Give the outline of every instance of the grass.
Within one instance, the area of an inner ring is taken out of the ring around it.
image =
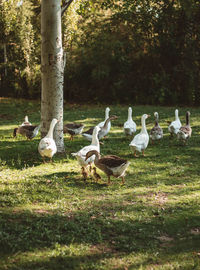
[[[183,146],[175,139],[170,140],[167,128],[167,122],[174,119],[174,108],[147,106],[133,106],[133,117],[137,124],[137,131],[141,129],[140,119],[143,112],[153,115],[153,111],[158,111],[160,116],[160,124],[163,128],[165,134],[163,139],[160,143],[150,144],[146,151],[146,157],[134,158],[129,148],[130,139],[125,137],[122,130],[127,117],[128,106],[110,106],[111,113],[120,116],[117,120],[113,121],[111,131],[101,148],[101,154],[115,154],[128,159],[131,163],[127,171],[125,186],[120,184],[120,179],[112,179],[112,186],[106,186],[106,177],[102,172],[98,171],[103,180],[96,184],[91,178],[84,184],[80,172],[80,168],[76,159],[69,154],[78,150],[89,143],[80,136],[75,138],[73,142],[69,141],[69,136],[65,135],[66,156],[55,155],[53,164],[43,164],[37,150],[39,136],[30,141],[20,136],[15,140],[12,136],[12,130],[22,122],[26,113],[33,124],[38,124],[40,120],[39,102],[7,99],[0,99],[0,236],[0,269],[12,270],[79,269],[105,270],[116,269],[162,270],[173,269],[200,269],[200,198],[199,194],[200,178],[199,156],[200,152],[200,111],[195,108],[180,108],[180,119],[185,124],[185,112],[189,109],[191,113],[191,124],[193,128],[193,134],[187,146]],[[65,122],[74,121],[84,122],[87,128],[99,122],[104,118],[105,106],[82,106],[66,104],[64,112]],[[153,116],[147,120],[148,131],[153,125]]]

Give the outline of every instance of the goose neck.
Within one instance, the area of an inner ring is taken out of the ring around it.
[[[186,117],[186,125],[190,125],[190,116],[187,112]]]
[[[106,129],[108,128],[108,125],[111,120],[111,117],[109,117],[109,119],[108,117],[104,123],[103,128]]]
[[[141,124],[142,122],[142,127],[141,132],[143,133],[147,133],[146,125],[145,120],[146,119],[142,117]]]
[[[98,132],[96,131],[95,130],[92,136],[92,143],[91,144],[96,146],[99,147],[99,145]]]
[[[53,134],[54,128],[56,124],[55,122],[51,122],[49,130],[46,137],[51,138],[53,138]]]
[[[94,151],[95,158],[94,162],[96,166],[97,165],[99,161],[100,157],[100,153],[96,151]]]
[[[156,114],[155,121],[155,125],[158,126],[158,116]]]
[[[179,118],[178,114],[178,110],[176,110],[175,113],[175,120],[178,120]]]
[[[128,121],[132,120],[132,110],[129,110],[128,113]]]
[[[105,114],[105,122],[109,117],[109,111],[110,110],[106,109]]]

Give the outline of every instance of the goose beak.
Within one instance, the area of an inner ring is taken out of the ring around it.
[[[151,117],[151,115],[146,115],[149,117],[147,118]]]

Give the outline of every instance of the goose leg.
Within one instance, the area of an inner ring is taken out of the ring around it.
[[[138,157],[138,155],[136,155],[136,151],[134,151],[134,157]]]
[[[108,174],[108,185],[110,185],[111,184],[110,177]]]
[[[123,175],[122,180],[122,184],[124,184],[125,183],[125,179]]]
[[[142,150],[142,154],[144,158],[145,157],[144,150]]]

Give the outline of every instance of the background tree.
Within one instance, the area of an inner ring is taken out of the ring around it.
[[[120,1],[112,0],[103,1],[97,0],[79,0],[72,3],[62,20],[62,29],[63,47],[66,53],[66,61],[64,89],[65,98],[71,102],[89,102],[113,103],[122,102],[126,103],[133,102],[139,104],[186,104],[195,105],[200,104],[200,56],[199,52],[200,36],[200,2],[193,0],[168,0],[164,1],[152,0],[141,1],[137,0],[124,0]],[[34,98],[39,98],[41,86],[40,69],[40,0],[23,0],[23,6],[17,7],[17,1],[3,0],[0,4],[0,18],[1,40],[6,40],[7,58],[7,63],[5,64],[3,46],[0,47],[0,82],[5,95]],[[5,78],[5,66],[9,71]]]
[[[61,16],[66,11],[70,4],[71,4],[72,0],[65,1],[61,10],[61,1],[55,0],[41,0],[41,34],[42,38],[41,61],[42,83],[41,108],[41,117],[42,125],[41,130],[42,136],[46,135],[48,131],[50,124],[51,120],[55,118],[59,120],[54,130],[54,134],[55,140],[57,147],[58,152],[64,152],[63,127],[63,86],[64,70],[65,62],[62,44]]]

